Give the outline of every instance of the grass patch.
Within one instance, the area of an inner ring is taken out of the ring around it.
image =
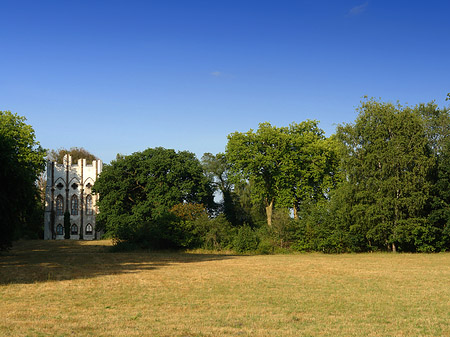
[[[110,253],[110,241],[24,241],[16,244],[11,251],[0,255],[0,336],[291,336],[449,336],[450,306],[450,254],[352,254],[332,255],[314,254],[242,256],[209,252],[153,252],[145,251]]]

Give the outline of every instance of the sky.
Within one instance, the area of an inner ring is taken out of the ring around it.
[[[365,95],[384,101],[411,105],[434,100],[440,106],[448,105],[445,98],[450,89],[450,1],[389,1],[239,0],[90,1],[0,0],[0,110],[8,110],[26,117],[42,147],[49,149],[83,147],[107,163],[115,159],[117,154],[129,154],[158,146],[193,152],[200,158],[204,152],[224,152],[229,134],[258,128],[258,123],[269,122],[277,126],[285,126],[314,118],[329,137],[339,123],[352,123],[357,115],[356,109]]]

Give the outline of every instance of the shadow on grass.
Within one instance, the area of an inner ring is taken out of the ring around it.
[[[11,250],[0,254],[0,284],[26,284],[40,282],[69,280],[127,273],[137,273],[181,263],[195,263],[208,261],[221,260],[233,258],[233,255],[209,254],[192,254],[181,252],[161,251],[155,252],[142,250],[133,252],[115,253],[110,252],[111,244],[107,241],[74,241],[70,240],[52,241],[34,240],[36,241],[22,241],[16,242]]]

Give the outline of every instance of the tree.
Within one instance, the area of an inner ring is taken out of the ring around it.
[[[48,159],[56,162],[60,164],[63,164],[64,157],[68,154],[72,156],[72,162],[75,163],[80,159],[86,159],[88,163],[92,163],[93,160],[97,160],[98,158],[87,150],[81,147],[73,147],[69,149],[61,148],[57,150],[50,150],[48,153]]]
[[[416,240],[418,243],[418,249],[422,251],[447,250],[450,249],[450,110],[447,108],[440,108],[433,102],[417,105],[414,110],[421,116],[424,124],[426,134],[433,159],[433,166],[430,176],[430,180],[432,184],[430,209],[428,218],[429,222],[427,227],[416,233]]]
[[[340,125],[337,130],[337,136],[346,149],[347,155],[343,157],[343,168],[346,179],[344,185],[351,184],[350,188],[346,187],[351,193],[351,227],[363,232],[369,243],[379,247],[388,246],[395,252],[399,246],[404,250],[414,250],[416,233],[427,226],[426,211],[431,186],[428,178],[432,164],[427,137],[422,119],[412,108],[372,100],[368,100],[362,103],[355,124]]]
[[[5,249],[10,246],[15,234],[18,235],[35,222],[33,220],[40,208],[39,203],[38,191],[35,183],[38,176],[43,170],[45,165],[44,157],[46,153],[35,139],[35,134],[33,128],[25,123],[25,118],[17,115],[8,111],[0,111],[0,180],[2,184],[3,193],[0,194],[0,249]]]
[[[337,184],[336,172],[338,168],[337,143],[334,138],[325,138],[324,133],[318,126],[317,121],[308,120],[298,124],[294,123],[287,128],[282,128],[281,131],[287,135],[286,139],[287,143],[281,167],[281,174],[278,184],[279,195],[277,199],[278,204],[293,210],[294,218],[297,219],[299,210],[302,205],[305,207],[320,200],[327,199],[332,188]]]
[[[277,181],[281,174],[281,165],[285,151],[285,143],[283,139],[283,135],[278,130],[269,123],[261,123],[257,131],[250,130],[246,133],[242,133],[236,132],[228,136],[228,141],[226,149],[226,156],[231,166],[231,171],[235,174],[249,180],[254,184],[253,195],[254,199],[263,201],[264,206],[266,210],[267,224],[271,226],[273,206],[277,195]]]
[[[236,132],[228,136],[228,142],[226,150],[226,157],[230,165],[230,171],[239,178],[248,180],[252,185],[252,194],[254,201],[262,201],[266,210],[267,224],[271,227],[273,210],[275,203],[280,207],[293,209],[296,216],[299,205],[310,200],[325,196],[333,179],[333,166],[337,163],[334,152],[334,143],[330,140],[326,140],[321,129],[317,127],[317,122],[308,120],[299,124],[293,123],[288,127],[277,128],[269,123],[262,123],[255,133],[252,129],[246,133]]]
[[[204,204],[207,208],[213,206],[213,200],[210,182],[204,174],[200,163],[193,153],[185,151],[177,152],[173,150],[161,148],[150,149],[127,156],[118,155],[116,159],[104,167],[102,173],[94,184],[94,191],[100,195],[100,199],[98,203],[99,211],[97,218],[98,225],[103,227],[115,240],[122,241],[139,242],[149,246],[173,246],[177,243],[172,236],[176,231],[170,227],[177,223],[172,220],[177,217],[168,211],[176,205],[181,203]]]
[[[197,225],[196,220],[204,216],[208,218],[206,210],[203,204],[189,203],[180,203],[171,208],[169,212],[173,214],[178,218],[174,229],[176,229],[173,234],[173,240],[177,245],[186,248],[192,248],[200,245],[201,239],[201,232]]]
[[[214,155],[210,153],[205,153],[202,157],[202,163],[205,173],[211,182],[215,192],[219,192],[222,196],[222,200],[219,211],[223,213],[228,221],[234,225],[238,224],[238,211],[236,203],[236,197],[233,192],[233,185],[229,178],[229,165],[224,154],[220,153]]]

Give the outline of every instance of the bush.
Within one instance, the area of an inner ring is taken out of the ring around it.
[[[283,249],[289,248],[294,237],[295,231],[295,221],[289,216],[289,211],[284,209],[276,209],[274,212],[272,222],[272,226],[269,230],[269,234],[272,236],[274,246]]]
[[[235,230],[230,223],[223,214],[215,218],[211,219],[206,223],[208,227],[204,227],[203,236],[202,235],[204,249],[208,249],[221,250],[228,249],[232,247],[232,243],[235,236]],[[198,219],[199,222],[202,219]]]
[[[252,228],[247,225],[245,225],[239,229],[233,241],[233,249],[237,252],[241,253],[248,252],[252,252],[257,250],[259,242],[259,239],[256,233]]]
[[[100,194],[100,198],[97,203],[99,210],[97,221],[99,228],[111,233],[117,240],[147,244],[154,248],[168,248],[187,247],[195,245],[191,223],[199,212],[204,212],[202,204],[208,207],[213,207],[213,193],[209,179],[204,174],[202,166],[194,154],[186,151],[177,152],[173,150],[161,148],[156,148],[134,153],[128,156],[118,155],[116,159],[104,167],[102,173],[95,182],[92,192]],[[175,215],[168,211],[172,210]]]
[[[259,243],[257,249],[257,253],[260,254],[273,254],[274,250],[274,248],[273,241],[268,238],[262,238]]]

